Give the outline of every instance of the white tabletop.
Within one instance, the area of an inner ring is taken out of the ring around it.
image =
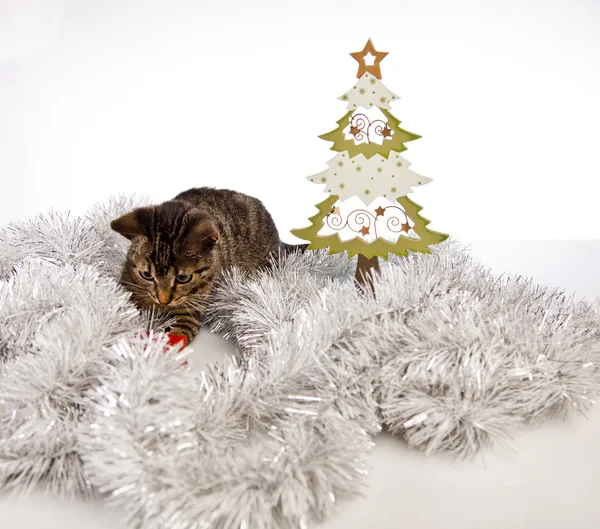
[[[600,455],[597,448],[600,437],[600,409],[595,408],[588,418],[577,417],[565,422],[552,422],[518,431],[510,447],[497,446],[483,450],[475,460],[460,461],[444,456],[428,456],[407,448],[401,440],[385,435],[379,436],[370,457],[369,491],[366,497],[340,504],[338,516],[321,525],[320,529],[410,528],[417,529],[564,529],[597,529],[600,525]],[[600,240],[592,241],[475,241],[471,243],[471,253],[496,271],[531,276],[538,282],[562,288],[590,300],[600,297]],[[45,499],[35,495],[22,506],[0,505],[1,528],[6,529],[60,528],[65,529],[107,527],[114,529],[126,528],[116,514],[107,512],[97,505],[87,506]],[[207,362],[217,361],[232,352],[231,345],[205,331],[194,342],[190,365],[199,370]]]

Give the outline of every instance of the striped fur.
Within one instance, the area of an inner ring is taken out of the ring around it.
[[[297,247],[281,242],[274,221],[264,206],[258,199],[233,191],[203,187],[191,189],[160,205],[139,208],[113,221],[110,227],[132,241],[122,273],[121,284],[131,292],[133,300],[139,308],[155,307],[174,316],[175,323],[169,332],[185,335],[191,342],[200,330],[211,291],[222,272],[235,266],[249,275],[268,265],[270,257],[280,251],[288,252],[296,248],[304,249],[306,245]]]

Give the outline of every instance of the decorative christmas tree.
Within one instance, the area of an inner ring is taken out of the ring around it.
[[[307,178],[312,182],[323,186],[329,197],[317,205],[318,213],[310,218],[311,226],[291,231],[294,235],[310,242],[309,249],[329,248],[331,253],[346,251],[349,257],[359,254],[356,278],[361,285],[371,282],[373,270],[378,270],[378,255],[386,259],[390,253],[407,256],[407,250],[430,253],[428,246],[444,241],[449,236],[426,228],[430,221],[419,215],[421,207],[406,196],[414,186],[426,184],[432,180],[410,170],[410,162],[399,154],[407,149],[404,144],[421,137],[401,128],[400,121],[389,112],[390,103],[400,98],[381,83],[380,61],[389,53],[377,51],[369,38],[364,50],[350,54],[359,64],[356,84],[338,99],[347,103],[347,112],[338,122],[338,128],[319,137],[333,143],[332,149],[338,153],[328,164],[327,170]]]

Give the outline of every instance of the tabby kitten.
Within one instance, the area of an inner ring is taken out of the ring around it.
[[[110,228],[132,241],[121,276],[121,284],[131,292],[133,301],[139,308],[156,307],[173,315],[175,322],[169,333],[185,335],[190,343],[200,330],[210,292],[222,272],[233,267],[251,274],[268,265],[270,256],[282,250],[286,252],[296,247],[281,242],[272,217],[258,199],[230,190],[203,187],[190,189],[159,205],[139,208],[113,221]]]

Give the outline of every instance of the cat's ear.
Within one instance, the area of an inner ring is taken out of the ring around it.
[[[202,250],[211,248],[219,241],[219,233],[214,223],[208,219],[202,219],[191,225],[183,237],[182,248],[185,254],[197,254]]]
[[[139,208],[116,219],[111,222],[111,229],[115,231],[130,240],[141,236],[149,238],[148,227],[150,208]]]

